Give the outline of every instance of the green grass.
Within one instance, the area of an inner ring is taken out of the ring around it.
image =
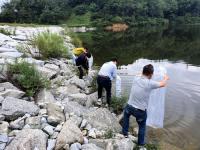
[[[111,103],[111,107],[113,108],[114,113],[119,114],[121,114],[122,113],[125,106],[127,102],[128,98],[125,96],[123,96],[119,98],[117,97],[112,97]]]
[[[16,35],[16,29],[11,30],[13,31],[7,29],[1,28],[0,29],[0,33],[1,33],[5,35],[9,35],[7,36],[12,35]]]
[[[72,32],[70,32],[67,34],[71,37],[72,41],[71,41],[74,46],[77,47],[83,47],[83,44],[81,40],[76,33]]]
[[[17,27],[17,26],[26,27],[38,27],[51,26],[51,25],[38,24],[34,24],[30,23],[32,24],[25,23],[21,24],[23,23],[11,23],[1,22],[0,24],[1,26],[5,25]]]
[[[113,138],[114,135],[112,130],[107,130],[104,135],[105,140],[106,139],[110,139]]]
[[[38,48],[39,52],[42,56],[43,59],[53,58],[68,57],[68,50],[66,46],[65,48],[64,41],[63,37],[55,33],[46,32],[42,32],[44,33],[41,33],[32,37],[31,42],[32,46],[36,48]]]
[[[68,22],[64,22],[68,25],[67,26],[72,27],[76,27],[85,26],[87,27],[91,26],[91,15],[89,12],[83,15],[79,15],[79,16],[74,14],[74,13],[71,15],[67,21]]]
[[[10,64],[8,65],[8,69],[7,74],[9,82],[10,81],[16,86],[22,90],[25,91],[27,96],[34,96],[39,89],[42,88],[48,88],[50,84],[49,80],[47,78],[40,76],[42,75],[38,72],[33,64],[30,64],[26,62],[17,62],[14,64]]]

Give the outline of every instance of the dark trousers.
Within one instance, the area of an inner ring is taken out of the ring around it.
[[[147,112],[142,110],[140,110],[131,106],[132,105],[128,105],[125,107],[124,114],[123,123],[123,127],[122,131],[124,135],[128,135],[129,121],[130,115],[133,115],[135,117],[139,127],[138,140],[138,145],[144,145],[145,143],[145,138],[146,126]]]
[[[82,66],[78,66],[79,74],[79,79],[83,79],[83,70]]]
[[[98,91],[98,98],[101,98],[102,96],[102,91],[104,87],[106,91],[107,102],[109,106],[111,102],[111,85],[112,87],[111,81],[109,77],[105,77],[99,76],[97,77]]]

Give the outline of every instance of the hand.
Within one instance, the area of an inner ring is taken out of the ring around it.
[[[169,80],[169,76],[165,74],[164,78],[166,81]]]

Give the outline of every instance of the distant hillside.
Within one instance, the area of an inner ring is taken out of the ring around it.
[[[200,0],[83,0],[38,0],[11,0],[11,3],[4,6],[0,15],[0,21],[3,22],[35,23],[50,24],[57,24],[65,22],[69,23],[73,22],[83,24],[82,21],[76,21],[76,19],[85,21],[87,25],[88,22],[94,25],[107,25],[113,23],[125,23],[129,25],[155,25],[168,24],[169,22],[190,23],[200,23]],[[82,17],[87,19],[79,19]]]

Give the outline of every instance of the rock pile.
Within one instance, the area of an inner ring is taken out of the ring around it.
[[[96,107],[97,99],[97,92],[93,93],[90,80],[94,77],[95,71],[83,80],[78,78],[74,70],[75,66],[69,62],[72,61],[65,59],[53,59],[45,61],[35,59],[31,57],[25,58],[21,58],[22,54],[16,49],[18,43],[28,42],[27,36],[39,32],[46,30],[46,28],[28,28],[16,27],[16,35],[7,36],[0,33],[0,67],[2,70],[0,78],[0,149],[13,150],[20,149],[33,150],[58,150],[62,149],[69,150],[121,150],[132,150],[135,146],[134,142],[135,138],[125,138],[119,134],[121,127],[115,114],[111,113],[108,109]],[[39,72],[50,80],[51,84],[51,89],[40,89],[40,90],[35,97],[26,97],[25,92],[14,86],[13,84],[6,80],[6,75],[2,68],[9,62],[15,63],[14,62],[16,58],[35,64]],[[49,31],[63,34],[63,30],[61,27],[48,27]],[[111,132],[112,136],[106,139],[107,132]],[[13,28],[11,27],[5,26],[4,28]],[[66,39],[70,39],[68,36]]]

